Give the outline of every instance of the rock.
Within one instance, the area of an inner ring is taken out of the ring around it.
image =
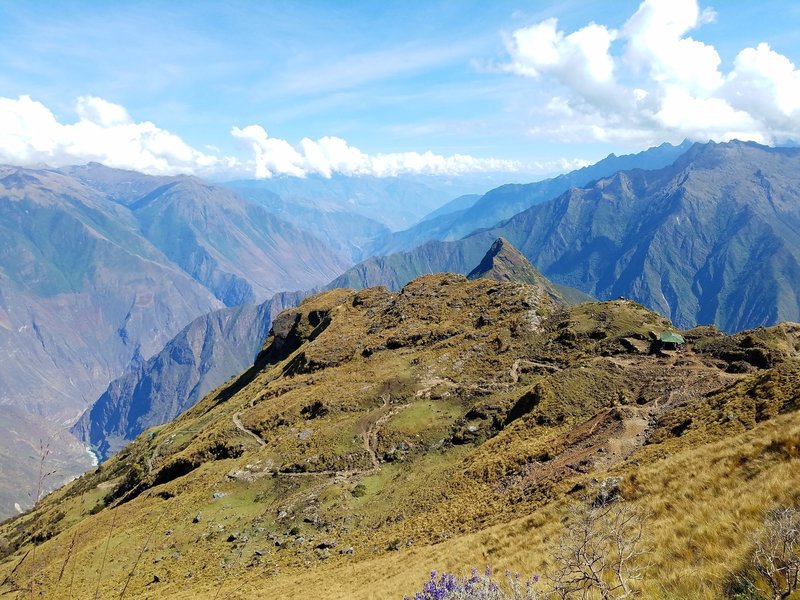
[[[621,495],[620,485],[622,481],[622,477],[608,477],[599,483],[597,493],[592,503],[595,507],[603,506],[620,499]]]

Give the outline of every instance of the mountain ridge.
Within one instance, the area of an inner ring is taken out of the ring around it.
[[[771,502],[788,502],[797,489],[796,434],[799,428],[800,325],[783,324],[727,336],[709,327],[683,332],[688,344],[679,352],[647,347],[650,332],[674,330],[668,320],[627,299],[560,307],[543,290],[523,284],[441,274],[421,276],[394,294],[383,288],[327,291],[277,315],[255,366],[210,394],[171,423],[149,430],[99,468],[46,498],[36,509],[0,526],[0,535],[8,541],[0,567],[4,591],[27,595],[31,576],[46,594],[61,594],[70,584],[58,575],[66,560],[76,572],[73,594],[156,594],[179,598],[226,593],[241,598],[262,594],[291,598],[324,593],[335,598],[364,598],[412,592],[439,565],[464,565],[480,559],[526,572],[548,573],[547,550],[558,539],[576,490],[599,494],[600,485],[615,485],[629,506],[652,511],[644,535],[651,548],[641,593],[687,594],[702,587],[712,597],[722,596],[726,569],[737,569],[750,551],[746,535],[767,507],[763,491],[768,484]],[[714,536],[666,535],[683,526],[694,532],[700,523],[714,530]],[[106,546],[114,549],[114,560],[95,568]],[[26,552],[37,539],[36,564]]]
[[[800,298],[788,282],[800,279],[798,264],[800,253],[800,213],[793,178],[800,156],[795,148],[775,149],[751,143],[732,142],[724,144],[696,144],[674,164],[655,171],[624,171],[598,181],[586,188],[574,188],[552,200],[532,207],[495,226],[453,242],[433,241],[408,252],[370,259],[355,266],[336,280],[338,286],[366,286],[374,282],[396,289],[423,272],[450,271],[466,273],[496,237],[505,237],[548,277],[559,284],[572,286],[599,298],[630,297],[672,318],[684,328],[701,323],[715,323],[729,332],[783,320],[800,321]]]

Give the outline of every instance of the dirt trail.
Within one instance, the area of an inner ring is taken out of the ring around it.
[[[512,384],[518,384],[520,377],[519,371],[521,366],[543,369],[549,372],[561,371],[561,367],[551,364],[523,359],[516,359],[512,365],[510,373]]]
[[[261,447],[266,447],[266,442],[255,432],[245,427],[242,423],[240,419],[240,412],[236,412],[232,418],[233,422],[237,429],[253,438]]]
[[[378,444],[378,435],[381,429],[391,417],[410,405],[406,404],[390,408],[389,406],[390,398],[388,394],[382,396],[383,402],[382,408],[378,409],[382,414],[372,422],[368,420],[362,421],[361,437],[363,446],[369,455],[374,470],[379,468],[380,462],[377,452]]]

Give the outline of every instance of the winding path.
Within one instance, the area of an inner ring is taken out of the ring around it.
[[[240,412],[238,412],[233,415],[232,419],[234,424],[237,429],[255,439],[258,444],[262,447],[266,447],[266,443],[264,439],[260,437],[257,433],[245,427],[242,423],[240,419]]]

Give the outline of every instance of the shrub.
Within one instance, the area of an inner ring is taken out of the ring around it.
[[[763,533],[755,540],[755,548],[753,556],[753,566],[769,587],[772,597],[777,600],[789,597],[800,588],[800,510],[793,508],[779,508],[766,516]]]
[[[552,577],[554,595],[559,598],[586,597],[593,589],[604,600],[615,598],[627,598],[636,594],[632,587],[633,582],[642,579],[642,570],[636,559],[647,551],[642,546],[644,516],[621,500],[608,503],[587,502],[574,508],[567,528],[559,543],[555,556],[559,568]]]
[[[430,578],[423,587],[422,591],[415,594],[413,600],[534,600],[539,597],[534,587],[539,580],[538,575],[522,583],[518,574],[513,575],[507,571],[505,587],[492,578],[491,571],[487,568],[484,574],[479,574],[477,569],[473,568],[470,577],[459,577],[450,573],[443,573],[437,577],[437,572],[432,570]],[[405,600],[412,600],[407,596]]]

